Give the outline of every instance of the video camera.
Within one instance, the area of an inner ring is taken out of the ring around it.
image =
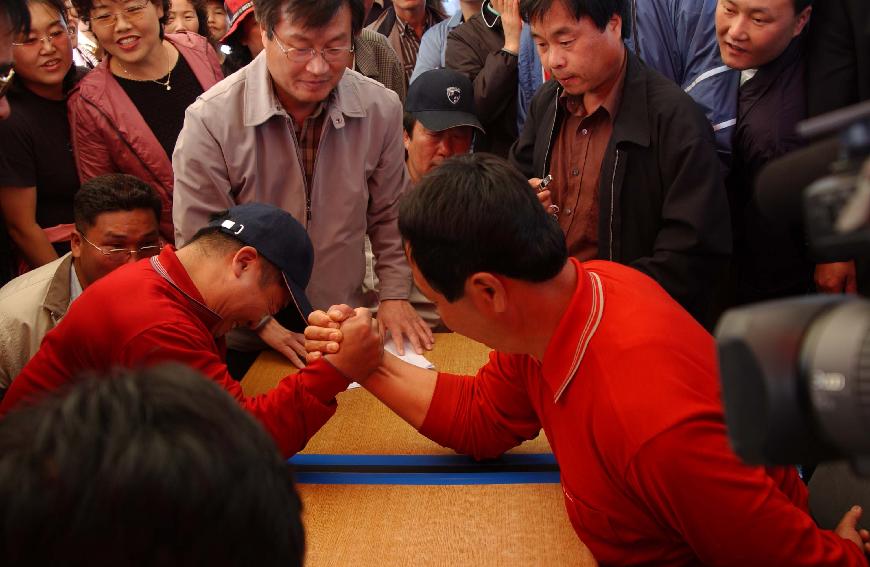
[[[870,301],[849,295],[816,295],[754,304],[726,311],[716,328],[727,427],[734,451],[745,461],[752,464],[811,464],[848,457],[859,475],[870,476]],[[839,156],[828,169],[829,174],[809,185],[803,193],[804,226],[814,258],[821,263],[870,255],[870,101],[800,123],[798,131],[806,139],[837,133],[839,138]]]

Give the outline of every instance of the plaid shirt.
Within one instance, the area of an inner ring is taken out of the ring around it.
[[[302,165],[305,176],[306,208],[307,219],[311,220],[311,191],[317,154],[327,114],[325,109],[332,95],[325,100],[321,102],[312,114],[297,125],[291,118],[295,135],[297,154]]]
[[[417,36],[412,26],[408,25],[395,15],[395,11],[391,8],[382,13],[380,17],[366,28],[377,32],[389,13],[395,17],[395,22],[388,34],[384,32],[387,36],[391,45],[398,55],[404,71],[406,85],[407,85],[416,65],[417,54],[420,47],[421,38]],[[444,18],[439,13],[427,7],[424,25],[424,32]]]

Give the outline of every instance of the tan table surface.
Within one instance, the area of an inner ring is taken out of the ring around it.
[[[309,442],[303,453],[331,454],[455,454],[452,450],[445,448],[422,436],[417,431],[361,387],[340,393],[337,397],[338,407],[336,413]],[[438,369],[449,372],[472,374],[488,360],[489,347],[453,333],[437,333],[434,349],[425,355]],[[272,351],[264,351],[241,382],[245,395],[253,395],[265,392],[274,387],[280,379],[296,369],[280,355]],[[515,453],[547,453],[552,452],[545,436],[542,432],[536,439],[524,443],[510,452]]]
[[[303,501],[307,551],[305,564],[310,567],[329,566],[413,566],[472,565],[476,566],[535,565],[596,565],[590,553],[575,535],[565,511],[560,484],[473,485],[344,485],[302,484],[297,486]],[[303,453],[358,454],[455,454],[422,436],[362,388],[339,393],[337,413],[310,441]],[[435,349],[426,356],[439,370],[472,374],[487,361],[489,348],[459,335],[437,333]],[[285,359],[271,351],[262,353],[241,383],[247,396],[266,392],[294,369]],[[543,434],[511,451],[525,453],[551,452]]]

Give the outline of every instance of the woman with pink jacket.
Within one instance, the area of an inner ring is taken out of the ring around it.
[[[187,32],[164,35],[163,28],[168,12],[169,0],[73,0],[79,14],[89,25],[106,53],[106,57],[71,93],[68,104],[74,152],[81,182],[105,173],[118,172],[134,175],[154,186],[163,201],[163,213],[160,225],[161,236],[171,244],[174,240],[171,211],[173,183],[171,159],[176,140],[183,125],[185,109],[201,94],[223,78],[217,56],[205,37]]]

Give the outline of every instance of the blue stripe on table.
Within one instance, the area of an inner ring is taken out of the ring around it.
[[[506,454],[497,459],[476,461],[466,456],[456,455],[358,455],[336,454],[299,454],[288,460],[295,470],[297,482],[312,484],[386,484],[441,485],[554,483],[559,482],[559,470],[553,454]]]
[[[510,472],[444,473],[375,473],[341,472],[313,473],[297,472],[294,477],[298,484],[361,485],[489,485],[512,484],[552,484],[560,482],[559,472],[542,472],[524,473]]]

